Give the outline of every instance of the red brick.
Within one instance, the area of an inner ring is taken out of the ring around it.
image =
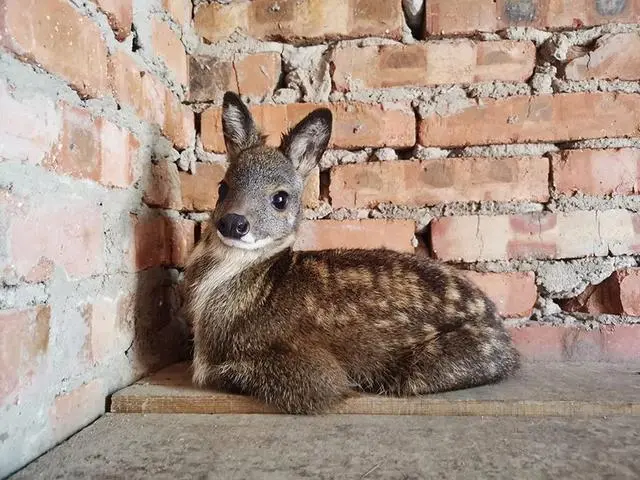
[[[168,98],[172,98],[173,94],[166,88],[158,78],[151,74],[143,72],[141,80],[141,99],[139,105],[138,115],[148,122],[162,127],[165,123],[167,115],[165,110],[169,107],[166,104]],[[180,103],[177,99],[173,103]]]
[[[137,270],[141,270],[157,266],[183,266],[194,244],[195,230],[195,222],[184,219],[163,217],[159,216],[152,219],[139,219],[134,216],[135,238],[135,262]]]
[[[191,0],[163,0],[163,5],[164,9],[168,12],[173,19],[175,21],[182,26],[190,22],[192,9],[193,8]]]
[[[84,97],[96,97],[104,95],[108,91],[107,70],[107,50],[99,29],[92,21],[75,10],[66,0],[5,0],[0,7],[0,44],[22,57],[65,79]]]
[[[175,95],[166,88],[166,95],[165,100],[166,104],[165,117],[162,129],[163,134],[172,141],[174,145],[179,151],[187,148],[194,143],[195,137],[195,119],[193,110],[187,105],[183,105]]]
[[[141,72],[133,58],[129,56],[126,52],[120,50],[113,53],[109,58],[109,76],[111,84],[111,92],[121,106],[129,106],[139,114],[143,111],[142,77],[145,73]]]
[[[294,247],[295,250],[323,250],[340,248],[345,249],[354,249],[358,248],[369,249],[384,248],[397,251],[414,253],[415,249],[412,244],[415,231],[415,225],[413,221],[397,220],[350,220],[344,221],[324,220],[302,222]]]
[[[149,123],[160,126],[163,134],[173,142],[177,149],[182,150],[192,145],[195,135],[194,113],[190,107],[181,103],[179,99],[152,74],[141,71],[131,57],[123,52],[118,52],[111,58],[110,69],[112,80],[112,91],[120,105],[126,105],[132,108],[138,116]]]
[[[189,57],[189,72],[190,76],[189,95],[189,100],[193,102],[212,102],[221,103],[223,95],[227,91],[231,91],[238,92],[238,88],[236,75],[232,61],[223,61],[216,57],[194,56]]]
[[[127,188],[131,186],[133,182],[133,167],[136,161],[139,147],[139,143],[133,135],[128,131],[117,126],[101,117],[96,120],[96,127],[99,135],[100,155],[100,182],[108,186]]]
[[[0,366],[0,406],[8,402],[9,397],[28,384],[31,378],[36,372],[48,350],[50,325],[50,309],[47,305],[23,310],[8,310],[0,311]]]
[[[281,59],[280,54],[273,52],[252,54],[234,62],[234,66],[238,84],[238,93],[251,97],[262,97],[273,92],[278,85],[281,73]]]
[[[640,0],[619,1],[585,0],[536,0],[516,1],[508,0],[431,0],[426,3],[426,33],[432,35],[470,33],[478,31],[492,31],[501,30],[511,26],[528,26],[540,28],[574,28],[599,25],[609,23],[640,23]]]
[[[543,157],[483,158],[462,157],[420,161],[391,161],[341,165],[331,169],[330,195],[333,206],[349,208],[372,207],[380,203],[391,203],[415,206],[421,206],[460,201],[480,201],[485,200],[504,201],[519,200],[546,201],[549,197],[548,177],[549,173],[549,161]]]
[[[188,70],[188,61],[184,46],[178,36],[170,27],[167,23],[154,18],[152,23],[153,27],[152,39],[154,51],[164,62],[168,68],[173,74],[179,83],[183,85],[188,85],[189,81]]]
[[[360,103],[300,104],[284,105],[256,105],[250,109],[258,126],[267,136],[267,143],[274,146],[279,145],[281,134],[291,128],[305,116],[315,109],[323,107],[331,109],[333,114],[333,128],[330,145],[336,148],[353,149],[363,147],[388,147],[405,148],[415,145],[415,118],[412,110],[407,105],[395,105],[390,108],[384,106]],[[202,140],[204,149],[215,152],[224,152],[224,144],[221,125],[221,108],[213,107],[203,111],[201,119]]]
[[[264,40],[279,40],[296,43],[305,43],[344,38],[356,38],[372,36],[398,39],[402,37],[403,14],[400,2],[393,0],[378,0],[374,2],[367,0],[309,0],[302,2],[295,0],[281,0],[276,4],[271,0],[255,0],[251,2],[234,2],[223,5],[215,3],[200,6],[194,16],[196,32],[211,43],[228,37],[236,30],[244,31],[251,37]]]
[[[55,442],[59,442],[67,438],[91,422],[104,413],[106,401],[106,394],[102,380],[93,380],[74,389],[69,392],[60,394],[56,397],[54,402],[49,411],[49,416],[52,427]]]
[[[479,287],[496,305],[501,315],[508,318],[521,318],[530,316],[537,300],[537,290],[535,282],[535,274],[531,272],[484,273],[469,271],[464,271],[465,275]]]
[[[4,82],[0,80],[0,110],[3,114],[0,120],[0,161],[8,160],[25,162],[31,164],[40,164],[56,143],[61,131],[61,113],[53,101],[43,96],[32,94],[30,98],[13,99],[10,87]]]
[[[92,180],[111,186],[126,188],[133,183],[132,165],[135,161],[139,144],[130,132],[122,129],[102,118],[94,121],[88,111],[64,104],[63,109],[63,132],[58,146],[44,162],[47,167],[59,173]]]
[[[175,163],[167,160],[163,160],[151,166],[149,180],[145,190],[143,200],[147,205],[169,209],[182,209],[182,204],[180,180],[177,167]]]
[[[273,52],[265,52],[245,56],[233,61],[224,61],[217,58],[208,56],[190,57],[190,77],[189,100],[195,102],[212,102],[221,103],[225,91],[232,91],[247,96],[260,99],[272,93],[277,88],[281,73],[281,59],[280,54]]]
[[[124,41],[131,32],[131,26],[133,22],[133,0],[96,0],[99,7],[108,17],[109,23],[114,32],[116,37],[120,41]]]
[[[589,285],[579,296],[560,302],[564,311],[587,313],[595,315],[604,314],[640,316],[640,269],[628,269],[615,272],[601,283],[596,285]]]
[[[640,316],[640,269],[636,268],[637,269],[629,269],[617,272],[616,275],[620,290],[620,300],[622,307],[622,311],[627,315],[636,316]]]
[[[186,172],[180,172],[180,181],[182,196],[182,204],[184,209],[192,211],[206,211],[214,209],[218,198],[218,186],[220,181],[224,178],[225,169],[221,164],[207,163],[198,163],[195,175],[190,174]]]
[[[520,215],[443,217],[433,221],[431,231],[432,248],[438,259],[471,262],[477,261],[525,258],[549,259],[554,258],[574,258],[584,256],[597,256],[630,254],[640,251],[640,215],[623,210],[610,210],[606,211],[585,211],[562,213],[528,214]]]
[[[133,322],[129,323],[133,314],[133,295],[121,295],[115,298],[100,296],[81,307],[82,315],[85,320],[88,330],[85,346],[85,353],[89,361],[95,364],[103,361],[109,357],[123,354],[133,340],[134,333]]]
[[[302,201],[303,207],[312,208],[316,208],[320,203],[320,171],[319,167],[315,167],[309,174],[306,181],[302,197]]]
[[[578,327],[571,327],[544,325],[536,326],[530,325],[525,327],[509,329],[511,335],[515,345],[525,360],[532,361],[580,361],[584,362],[593,361],[623,362],[636,361],[640,358],[640,326],[634,325],[603,326],[598,330],[588,330]]]
[[[0,264],[0,270],[9,271],[29,282],[40,282],[49,278],[53,272],[54,267],[60,267],[71,279],[79,279],[104,272],[104,252],[102,212],[91,202],[66,197],[44,202],[39,197],[31,204],[10,196],[3,201],[16,206],[6,215],[9,225],[7,234],[8,244],[8,264],[3,268]]]
[[[419,122],[419,144],[427,146],[453,146],[537,142],[556,142],[594,138],[637,136],[640,132],[640,96],[632,94],[606,93],[574,93],[566,94],[477,100],[451,114],[433,113]]]
[[[640,79],[640,33],[633,33],[611,34],[599,38],[594,49],[586,54],[574,59],[567,64],[565,70],[565,78],[570,80],[605,79],[617,79],[631,81]]]
[[[582,193],[590,195],[628,195],[640,193],[640,149],[624,148],[616,150],[565,150],[552,156],[553,179],[554,187],[559,193],[570,195],[577,193]]]
[[[533,42],[504,41],[478,42],[464,39],[456,40],[434,41],[409,45],[388,45],[359,47],[351,46],[336,49],[332,57],[333,79],[337,90],[344,91],[357,90],[363,88],[380,88],[400,86],[425,86],[441,84],[485,82],[498,80],[520,82],[525,81],[532,75],[536,56],[536,49]]]

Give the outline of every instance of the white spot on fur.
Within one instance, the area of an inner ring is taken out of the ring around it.
[[[234,248],[238,248],[248,250],[254,250],[263,248],[274,242],[272,238],[267,238],[256,240],[254,236],[251,232],[245,235],[239,239],[232,239],[225,237],[218,231],[217,232],[218,238],[227,246]]]

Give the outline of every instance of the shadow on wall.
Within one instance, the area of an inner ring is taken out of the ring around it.
[[[159,210],[143,207],[143,212],[133,216],[135,243],[135,264],[138,271],[134,310],[135,333],[133,342],[126,355],[134,360],[138,371],[148,372],[173,362],[187,360],[191,355],[190,332],[181,315],[180,283],[182,279],[182,270],[189,254],[195,244],[196,222],[180,217],[176,210]],[[166,177],[158,175],[159,163],[143,162],[147,171],[143,173],[142,178],[147,179],[144,198],[147,205],[156,206],[154,200],[157,195],[159,182],[166,182]],[[171,168],[175,169],[175,164],[171,164]]]

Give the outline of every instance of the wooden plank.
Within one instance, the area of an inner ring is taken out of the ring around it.
[[[357,395],[338,405],[328,413],[345,414],[392,415],[483,416],[598,416],[627,415],[640,416],[640,365],[551,363],[547,364],[525,364],[517,375],[501,383],[447,393],[402,398],[370,395]],[[158,372],[114,394],[111,400],[111,413],[187,413],[210,414],[272,414],[277,412],[261,402],[249,397],[201,389],[191,385],[189,364],[177,364]]]

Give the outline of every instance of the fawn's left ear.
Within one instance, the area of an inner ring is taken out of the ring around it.
[[[244,150],[261,144],[264,141],[255,124],[251,114],[238,95],[232,92],[226,92],[223,98],[222,119],[223,133],[226,147],[230,160],[240,152]]]
[[[332,114],[329,109],[324,108],[315,110],[311,113],[300,122],[289,132],[283,136],[281,147],[282,152],[290,159],[296,169],[302,176],[306,177],[312,169],[316,166],[327,147],[330,139],[332,128]]]

